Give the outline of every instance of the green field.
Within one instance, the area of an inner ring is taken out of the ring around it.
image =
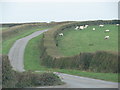
[[[40,48],[40,43],[42,35],[41,35],[39,36],[38,36],[30,40],[27,45],[25,51],[24,62],[25,70],[38,71],[47,71],[56,72],[60,72],[69,74],[81,76],[93,78],[104,80],[109,81],[117,82],[118,80],[118,74],[112,73],[101,73],[87,72],[78,70],[66,69],[56,69],[48,68],[44,66],[41,65],[40,57],[41,53]]]
[[[101,27],[94,25],[96,26],[89,26],[84,30],[76,30],[73,28],[68,29],[63,31],[64,36],[60,37],[59,35],[57,39],[58,41],[58,45],[59,51],[65,55],[66,56],[70,56],[78,54],[81,52],[90,52],[101,51],[105,50],[103,51],[108,51],[117,52],[118,50],[118,27],[115,25],[106,25],[102,28],[99,28]],[[110,36],[110,39],[106,40],[103,38],[106,36]],[[109,32],[103,32],[106,30],[108,29],[111,31]],[[94,31],[91,29],[96,28],[96,30]]]

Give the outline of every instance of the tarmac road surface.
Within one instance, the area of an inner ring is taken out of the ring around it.
[[[47,30],[43,30],[41,31],[37,31],[28,36],[25,37],[17,40],[13,45],[10,50],[8,54],[10,61],[11,64],[14,70],[21,72],[25,71],[24,68],[24,54],[25,48],[28,42],[28,41],[37,36],[43,33],[44,32],[48,31]]]

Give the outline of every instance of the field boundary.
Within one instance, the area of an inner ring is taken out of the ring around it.
[[[94,53],[81,53],[77,55],[73,56],[65,56],[60,53],[57,47],[57,42],[56,38],[59,33],[68,28],[77,26],[78,25],[92,25],[109,24],[116,24],[119,22],[116,20],[107,20],[101,21],[103,20],[100,20],[96,21],[91,21],[77,22],[69,23],[60,25],[45,33],[44,34],[43,36],[41,45],[40,45],[42,53],[41,57],[42,61],[42,64],[48,67],[64,69],[73,69],[82,70],[98,72],[108,72],[117,73],[118,71],[118,54],[114,54],[110,52],[102,51],[98,51]]]

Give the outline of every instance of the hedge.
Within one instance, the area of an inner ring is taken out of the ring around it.
[[[118,54],[113,53],[104,51],[98,51],[94,53],[81,53],[77,55],[73,56],[65,56],[59,52],[58,48],[57,47],[57,41],[56,37],[59,35],[57,34],[63,31],[61,30],[67,30],[67,28],[74,27],[78,25],[87,25],[85,24],[91,25],[108,24],[116,24],[119,22],[116,20],[107,20],[105,21],[100,20],[96,21],[92,21],[76,22],[68,23],[57,26],[49,31],[45,33],[44,33],[42,41],[40,46],[41,48],[42,53],[41,55],[42,65],[44,65],[48,67],[65,69],[65,68],[69,69],[73,69],[84,70],[98,72],[108,72],[117,73],[118,71]]]
[[[5,88],[22,88],[27,87],[40,86],[44,86],[48,85],[46,86],[54,85],[58,85],[62,84],[62,83],[59,77],[54,74],[49,72],[50,73],[43,73],[39,74],[28,71],[29,72],[17,72],[11,69],[13,68],[11,66],[7,55],[2,55],[2,87]]]

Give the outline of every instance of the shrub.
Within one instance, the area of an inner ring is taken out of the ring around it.
[[[16,78],[15,80],[16,76],[15,78],[15,72],[13,71],[11,65],[10,67],[10,63],[7,56],[6,55],[2,55],[2,87],[5,88],[14,88],[16,83]]]
[[[90,64],[90,70],[97,72],[107,72],[118,73],[118,56],[119,55],[108,52],[103,51],[99,51],[95,53],[92,60]]]
[[[23,73],[19,72],[13,71],[11,65],[10,67],[10,63],[7,56],[5,55],[3,55],[2,58],[2,65],[3,63],[2,68],[3,68],[2,73],[2,84],[3,88],[22,88],[26,87],[39,86],[43,86],[48,85],[46,86],[53,85],[57,85],[62,84],[62,83],[59,77],[56,75],[52,73],[43,73],[39,74],[28,71],[29,72],[21,72]]]

